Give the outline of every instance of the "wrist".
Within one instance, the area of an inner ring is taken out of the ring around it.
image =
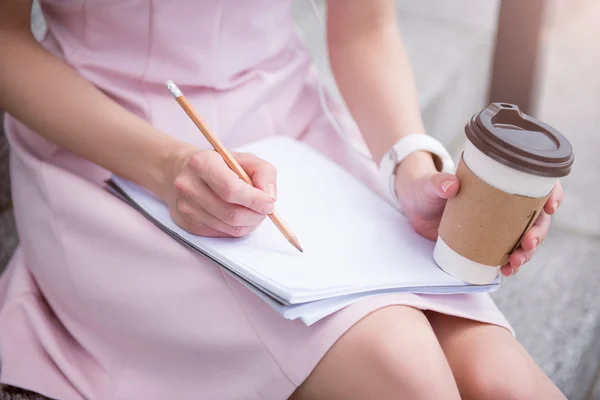
[[[390,148],[381,161],[379,167],[383,185],[386,187],[389,200],[402,211],[406,198],[406,194],[411,192],[410,187],[415,187],[414,183],[430,177],[439,172],[451,172],[454,168],[454,164],[450,155],[442,144],[436,139],[421,133],[414,133],[403,137]]]
[[[425,151],[417,151],[410,154],[398,164],[396,171],[396,181],[399,183],[409,183],[412,181],[418,180],[424,176],[429,176],[437,172],[436,166],[432,154]]]
[[[173,139],[162,145],[156,156],[155,161],[148,170],[148,183],[146,187],[162,200],[166,201],[173,187],[174,181],[191,156],[199,150],[195,146]]]
[[[407,203],[407,198],[414,191],[410,189],[421,181],[425,180],[438,173],[432,154],[424,151],[417,151],[406,157],[398,166],[395,178],[395,183],[394,187],[397,197],[401,204],[405,207]]]

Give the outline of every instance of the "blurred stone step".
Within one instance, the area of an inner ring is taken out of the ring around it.
[[[598,22],[600,15],[600,2],[591,0],[579,0],[579,8],[572,10],[568,18],[551,33],[549,46],[545,60],[546,65],[540,80],[541,86],[539,112],[541,118],[564,133],[572,143],[575,156],[575,161],[570,176],[561,180],[567,196],[556,218],[556,224],[586,235],[600,238],[600,180],[600,158],[597,153],[600,148],[600,136],[597,131],[600,124],[600,53],[589,49],[597,47],[597,39],[600,35],[600,26]]]
[[[0,212],[8,208],[11,202],[9,169],[9,146],[3,131],[3,113],[0,109]]]
[[[17,245],[18,241],[13,213],[9,209],[9,211],[0,212],[0,274],[2,273],[12,254]]]
[[[600,240],[576,236],[559,228],[554,228],[541,246],[532,261],[523,267],[517,275],[505,281],[499,290],[492,295],[515,329],[517,338],[542,368],[560,388],[569,400],[584,400],[585,394],[589,391],[600,363],[600,343],[598,335],[600,328],[600,289],[600,269],[597,264],[600,257]]]
[[[561,329],[554,343],[555,347],[548,347],[546,351],[558,350],[565,354],[560,358],[556,358],[554,367],[562,385],[567,388],[568,399],[583,400],[600,400],[600,300],[598,296],[600,284],[599,268],[600,238],[600,186],[597,181],[600,170],[600,159],[597,155],[600,141],[597,131],[600,124],[600,73],[600,54],[588,50],[593,47],[600,32],[598,21],[600,14],[600,3],[592,0],[578,0],[569,4],[568,12],[560,23],[549,34],[549,44],[544,62],[546,66],[542,71],[539,110],[540,118],[554,126],[566,135],[574,146],[575,161],[570,175],[561,180],[565,191],[565,198],[551,228],[566,234],[553,252],[555,256],[554,265],[562,262],[562,276],[555,275],[557,280],[551,300],[566,305],[548,314]]]
[[[591,391],[590,394],[586,400],[600,400],[600,371],[599,369],[596,379],[594,387]]]
[[[17,237],[15,223],[11,209],[10,179],[9,178],[9,146],[3,131],[3,114],[0,110],[0,273],[2,272],[11,255],[17,244]]]

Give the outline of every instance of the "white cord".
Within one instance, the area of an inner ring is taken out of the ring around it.
[[[319,20],[320,25],[323,29],[324,25],[324,23],[322,18],[314,1],[315,0],[311,0],[311,3],[313,7],[313,9],[316,15],[318,22]]]
[[[355,142],[348,138],[337,121],[332,114],[327,105],[324,88],[323,80],[320,72],[317,67],[318,78],[318,91],[322,110],[336,132],[344,143],[356,152],[362,157],[372,160],[372,157],[366,149],[360,146]],[[315,14],[320,26],[323,30],[325,29],[323,20],[316,5],[314,0],[310,0]],[[327,65],[326,60],[322,58],[323,65]]]

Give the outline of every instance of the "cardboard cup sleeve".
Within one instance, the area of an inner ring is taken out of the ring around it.
[[[448,200],[442,218],[439,230],[440,237],[452,250],[466,258],[484,265],[495,266],[507,264],[510,255],[519,245],[523,236],[535,222],[548,198],[550,193],[542,198],[535,198],[507,193],[489,184],[478,177],[470,170],[461,157],[457,168],[456,175],[460,181],[460,188],[457,196]]]

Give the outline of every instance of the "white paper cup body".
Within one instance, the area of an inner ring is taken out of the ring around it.
[[[481,179],[500,190],[512,194],[540,198],[546,196],[553,188],[558,178],[537,176],[513,169],[493,159],[482,152],[469,141],[467,140],[463,155],[463,161],[472,172]],[[438,236],[433,256],[439,267],[449,274],[463,281],[474,284],[488,284],[493,282],[498,275],[501,265],[495,266],[484,265],[471,260],[455,252]]]

